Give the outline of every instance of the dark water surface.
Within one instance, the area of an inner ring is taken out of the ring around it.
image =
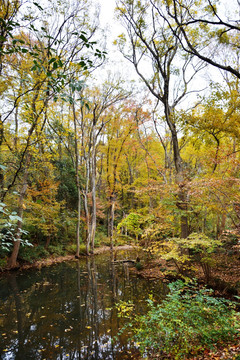
[[[90,359],[94,360],[101,359],[107,360],[114,359],[133,359],[137,357],[134,345],[130,343],[126,333],[116,340],[113,340],[125,322],[117,316],[116,304],[120,301],[129,301],[135,304],[135,313],[142,313],[146,308],[146,300],[152,292],[157,297],[163,297],[166,292],[165,285],[158,281],[148,281],[129,274],[129,269],[127,264],[113,265],[109,254],[104,254],[74,262],[63,263],[39,270],[31,270],[20,273],[12,273],[0,278],[0,359],[5,360],[16,359],[20,360],[59,359]],[[118,259],[125,258],[134,258],[134,254],[123,252],[118,254]]]

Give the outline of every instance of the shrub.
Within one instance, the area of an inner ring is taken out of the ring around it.
[[[67,253],[66,252],[64,249],[62,244],[57,244],[59,245],[49,245],[47,249],[50,254],[54,256],[63,256]]]
[[[134,333],[134,338],[139,344],[142,353],[146,352],[150,349],[154,349],[164,355],[171,355],[171,359],[182,359],[189,355],[200,355],[206,347],[212,349],[220,343],[226,343],[233,340],[238,332],[240,323],[239,318],[239,314],[235,312],[232,302],[225,300],[212,297],[212,291],[205,288],[198,290],[195,285],[190,285],[186,286],[182,281],[178,281],[169,285],[170,292],[162,302],[161,304],[155,305],[153,299],[148,300],[149,306],[149,310],[146,315],[140,316],[136,316],[132,322],[128,324],[132,329]]]
[[[132,243],[132,238],[130,236],[126,235],[117,235],[115,239],[115,246],[120,246],[128,244],[126,245],[128,245]]]
[[[5,250],[9,251],[10,248],[12,248],[13,241],[15,241],[16,232],[17,228],[20,234],[21,238],[19,239],[21,242],[23,246],[32,246],[32,244],[26,239],[23,237],[29,233],[21,227],[19,228],[17,224],[18,224],[19,221],[22,222],[22,218],[17,215],[17,212],[14,211],[10,212],[6,204],[1,202],[0,203],[0,249],[4,251]]]
[[[66,249],[67,253],[71,254],[75,254],[76,253],[76,249],[77,247],[75,243],[74,244],[70,244],[66,245]]]
[[[209,281],[211,274],[211,268],[215,263],[214,259],[212,255],[216,250],[216,249],[222,245],[220,241],[210,238],[203,233],[192,233],[186,238],[172,238],[168,239],[163,242],[157,243],[153,247],[153,251],[167,261],[171,261],[174,263],[180,274],[185,275],[185,276],[192,272],[193,268],[193,264],[197,263],[200,265],[203,271],[206,281]]]
[[[107,238],[106,234],[102,231],[97,231],[95,237],[95,247],[100,247],[98,246],[104,245],[107,240]]]
[[[35,261],[43,258],[47,258],[49,256],[49,252],[43,247],[45,246],[38,245],[40,246],[26,247],[20,247],[18,258],[21,260],[26,261],[31,263]]]
[[[82,255],[86,255],[86,245],[84,244],[80,244],[79,253]]]
[[[142,270],[143,268],[143,266],[141,262],[136,262],[135,266],[138,271]]]

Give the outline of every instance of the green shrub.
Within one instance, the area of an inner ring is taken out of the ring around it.
[[[5,268],[6,266],[7,268],[7,257],[3,258],[0,258],[0,270]]]
[[[97,230],[95,237],[95,247],[98,247],[104,245],[107,240],[107,234],[106,236],[105,232]]]
[[[215,263],[214,257],[211,255],[222,245],[221,241],[210,238],[203,233],[192,233],[186,238],[172,238],[168,239],[163,242],[158,242],[153,245],[152,250],[162,258],[166,260],[174,263],[179,273],[185,277],[191,275],[194,270],[194,264],[199,264],[203,271],[206,281],[208,282],[211,276],[211,270]]]
[[[101,244],[103,246],[110,246],[111,242],[110,243],[110,238],[109,237],[105,237]]]
[[[80,244],[80,246],[79,251],[80,255],[86,255],[86,245],[84,244]]]
[[[133,241],[132,237],[131,237],[127,235],[124,235],[120,234],[122,235],[117,235],[115,239],[115,246],[118,246],[127,245],[125,244],[130,245]]]
[[[67,253],[66,252],[64,249],[62,244],[57,244],[59,245],[49,245],[47,249],[50,254],[54,256],[63,256]]]
[[[43,247],[45,246],[38,245],[40,246],[26,247],[20,247],[18,258],[21,260],[26,261],[31,263],[35,261],[43,258],[47,258],[49,256],[49,252]]]
[[[74,254],[73,255],[76,253],[76,249],[77,247],[75,243],[73,244],[68,244],[66,247],[66,252],[70,254]]]
[[[208,348],[212,349],[220,343],[225,343],[234,340],[240,326],[239,313],[236,313],[231,302],[221,299],[212,297],[212,291],[205,288],[199,290],[193,285],[186,286],[181,280],[169,285],[170,292],[162,302],[161,304],[155,305],[152,299],[148,300],[150,308],[146,315],[135,317],[132,322],[128,324],[134,332],[134,338],[139,344],[142,353],[146,352],[150,349],[156,350],[162,355],[171,355],[171,359],[182,359],[189,355],[199,355],[204,349]]]
[[[142,270],[143,268],[143,266],[141,262],[136,262],[135,266],[138,271]]]

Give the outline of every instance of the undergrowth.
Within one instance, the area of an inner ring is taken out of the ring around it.
[[[171,359],[185,359],[189,356],[193,356],[200,355],[205,349],[214,349],[223,344],[233,341],[239,333],[240,321],[240,317],[235,308],[235,304],[227,300],[213,297],[212,290],[204,288],[199,290],[195,284],[186,284],[179,280],[169,285],[170,292],[162,302],[157,305],[152,297],[148,300],[149,310],[145,315],[139,316],[132,316],[132,320],[127,325],[128,329],[130,328],[133,333],[134,341],[138,344],[142,354],[154,351],[156,351],[163,356],[171,355]]]

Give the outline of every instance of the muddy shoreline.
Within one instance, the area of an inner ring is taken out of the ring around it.
[[[52,265],[67,261],[78,261],[78,257],[77,259],[74,254],[68,254],[70,255],[58,256],[54,256],[44,259],[38,260],[32,263],[24,263],[20,264],[15,268],[4,268],[0,269],[0,276],[6,273],[7,273],[15,271],[22,271],[30,269],[40,269],[43,267],[51,266]],[[111,251],[110,246],[101,246],[103,247],[96,248],[94,252],[94,254],[90,254],[89,257],[101,254],[106,252],[110,252]],[[118,246],[114,247],[113,252],[124,250],[132,250],[136,247],[129,245],[121,245],[123,246]],[[84,259],[87,255],[83,254],[79,256],[79,259]]]
[[[40,269],[43,267],[50,266],[56,264],[58,264],[65,261],[77,261],[80,259],[84,259],[88,255],[80,255],[79,258],[76,258],[75,255],[69,254],[70,255],[58,256],[54,256],[44,259],[38,260],[30,264],[31,263],[19,263],[17,267],[9,269],[10,268],[0,268],[0,276],[6,273],[12,272],[15,271],[20,271],[32,269]],[[111,250],[110,246],[102,246],[100,247],[95,249],[94,254],[90,254],[89,257],[102,254],[106,252],[110,252]],[[135,247],[131,245],[123,245],[119,246],[115,246],[113,250],[114,252],[124,250],[134,250]]]

